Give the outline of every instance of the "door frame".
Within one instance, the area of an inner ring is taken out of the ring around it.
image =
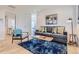
[[[5,16],[5,34],[8,35],[8,17],[11,17],[9,16],[14,17],[15,23],[15,30],[16,28],[16,14],[11,13],[9,14],[6,13]]]

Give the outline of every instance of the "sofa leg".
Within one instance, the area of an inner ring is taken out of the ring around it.
[[[21,38],[21,42],[22,44],[22,40]]]
[[[28,39],[29,41],[29,37],[28,35]]]

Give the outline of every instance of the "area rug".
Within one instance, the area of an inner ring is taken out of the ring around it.
[[[67,54],[67,46],[63,44],[60,44],[55,42],[51,42],[43,40],[33,39],[30,40],[25,42],[20,43],[19,45],[26,49],[35,54]]]

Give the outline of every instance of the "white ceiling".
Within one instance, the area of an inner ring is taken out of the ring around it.
[[[0,5],[0,10],[2,10],[6,8],[7,6],[4,5]]]
[[[53,9],[58,8],[61,7],[59,8],[64,7],[72,7],[72,5],[61,5],[63,6],[59,5],[10,5],[8,8],[8,5],[0,5],[0,10],[5,9],[16,10],[16,12],[26,12],[24,13],[31,12],[38,12],[48,9]]]
[[[16,8],[16,12],[21,13],[25,13],[25,14],[30,12],[31,13],[35,12],[39,12],[47,10],[54,10],[59,8],[63,8],[61,7],[65,8],[68,7],[66,8],[70,7],[74,7],[71,5],[19,5],[15,6]]]

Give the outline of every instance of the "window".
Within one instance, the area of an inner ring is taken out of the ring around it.
[[[36,14],[32,14],[31,17],[31,31],[32,37],[34,34],[36,29],[36,25],[37,15]]]

